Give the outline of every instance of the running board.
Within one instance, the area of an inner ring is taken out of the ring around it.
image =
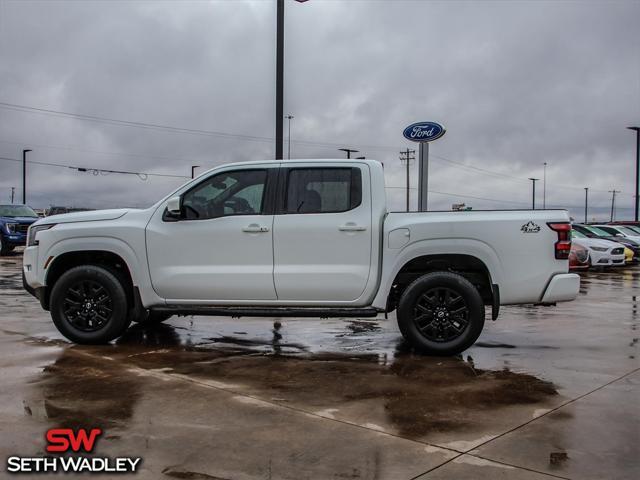
[[[154,312],[170,313],[176,315],[230,316],[235,317],[307,317],[326,318],[333,317],[374,317],[383,312],[371,307],[367,308],[330,308],[280,307],[232,307],[177,305],[167,305],[150,308]]]

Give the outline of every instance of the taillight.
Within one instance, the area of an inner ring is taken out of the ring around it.
[[[555,255],[555,259],[568,259],[571,248],[571,232],[572,228],[570,223],[547,223],[550,228],[557,233],[557,241],[554,245]]]

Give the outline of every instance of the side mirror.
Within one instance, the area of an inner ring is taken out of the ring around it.
[[[167,214],[172,217],[176,218],[180,218],[182,209],[181,208],[181,196],[176,196],[170,198],[167,203]]]

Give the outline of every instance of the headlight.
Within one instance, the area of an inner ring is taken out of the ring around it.
[[[7,230],[8,233],[12,234],[16,233],[16,231],[18,224],[14,223],[6,223],[5,226]]]
[[[597,247],[593,246],[589,248],[591,249],[598,252],[605,252],[609,250],[609,248],[605,247]]]
[[[43,224],[45,225],[30,226],[28,230],[27,246],[31,246],[38,245],[38,243],[35,238],[37,233],[41,231],[47,230],[53,227],[56,224]]]

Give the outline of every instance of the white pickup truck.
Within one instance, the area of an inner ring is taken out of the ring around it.
[[[501,304],[548,304],[575,299],[579,289],[579,276],[567,273],[572,231],[566,210],[479,211],[394,213],[387,210],[382,163],[366,160],[295,160],[240,163],[218,167],[191,181],[148,209],[127,209],[74,213],[43,218],[30,227],[23,261],[24,287],[38,298],[62,334],[76,343],[105,343],[122,335],[132,321],[154,323],[176,314],[189,315],[335,317],[375,316],[395,310],[402,335],[418,350],[441,355],[457,354],[472,345],[483,330],[486,304],[496,319]]]

